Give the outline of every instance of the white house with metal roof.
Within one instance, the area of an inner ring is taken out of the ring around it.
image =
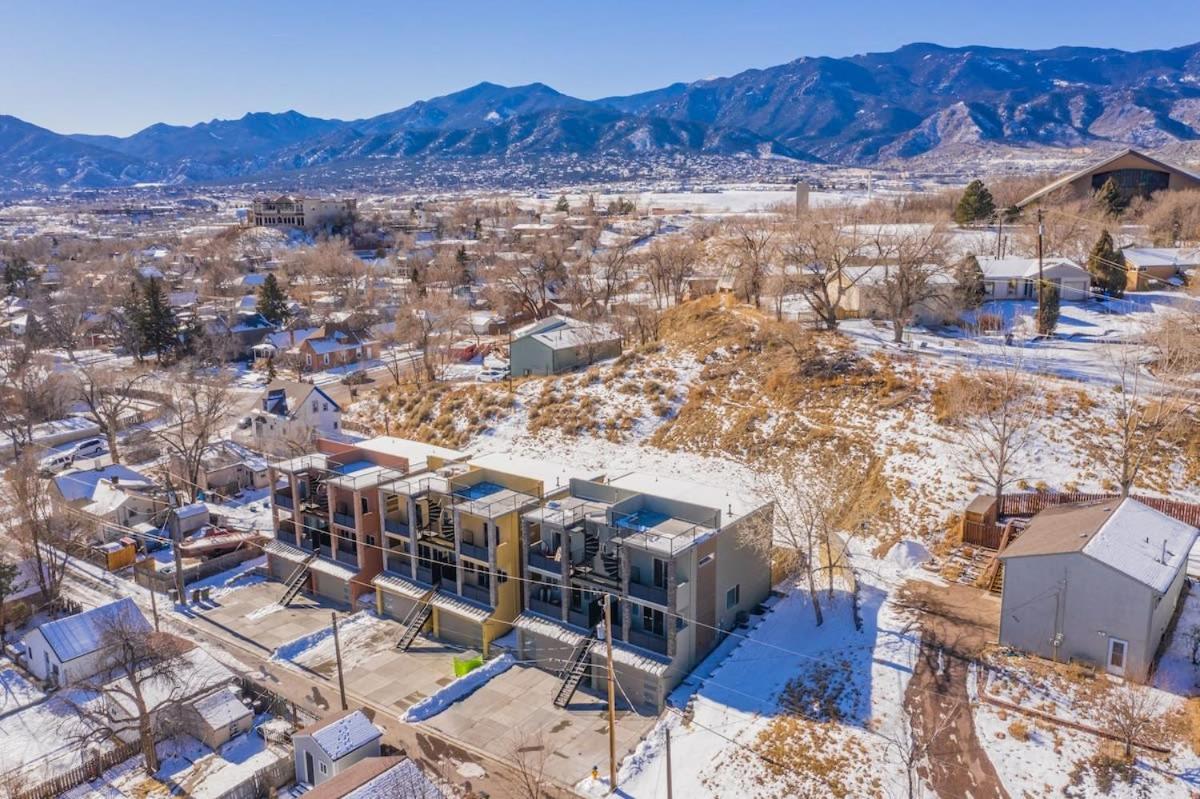
[[[25,636],[26,666],[35,677],[59,685],[65,685],[92,677],[103,667],[105,647],[103,634],[109,626],[115,624],[150,631],[151,627],[131,597],[126,598],[71,616],[44,623]]]
[[[318,785],[338,775],[363,759],[380,756],[382,732],[371,721],[362,710],[351,710],[339,713],[307,727],[293,734],[295,773],[297,782],[312,786]]]
[[[1014,257],[997,258],[993,257],[977,257],[982,273],[986,300],[1036,300],[1039,275],[1038,259]],[[1041,279],[1058,288],[1060,299],[1066,301],[1081,301],[1089,298],[1091,277],[1088,271],[1069,259],[1060,257],[1049,257],[1042,260]]]
[[[1047,508],[1036,515],[1026,530],[999,554],[1004,569],[1000,632],[1000,643],[1062,662],[1079,661],[1097,666],[1115,675],[1144,681],[1152,671],[1155,655],[1180,599],[1190,551],[1200,532],[1195,528],[1131,498],[1106,500]]]
[[[620,355],[622,347],[621,337],[610,327],[557,315],[540,320],[514,331],[510,347],[510,369],[513,376],[557,374],[581,366],[585,366],[600,360]]]

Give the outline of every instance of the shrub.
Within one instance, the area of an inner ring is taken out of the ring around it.
[[[1015,739],[1024,742],[1030,740],[1030,730],[1027,724],[1021,720],[1015,720],[1009,724],[1007,729],[1010,736]]]

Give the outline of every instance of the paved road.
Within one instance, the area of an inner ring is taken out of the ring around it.
[[[385,731],[384,741],[399,749],[431,771],[480,796],[514,798],[526,795],[519,776],[513,767],[484,753],[468,749],[424,727],[400,722],[392,709],[378,706],[368,698],[347,692],[349,706],[366,706],[375,711],[375,723]],[[184,637],[225,651],[248,667],[242,674],[260,685],[320,717],[340,710],[340,699],[336,680],[313,672],[303,673],[270,661],[271,651],[207,620],[202,615],[186,616],[168,611],[163,598],[159,596],[159,616],[161,624]],[[132,596],[149,618],[151,614],[149,592],[120,578],[94,572],[95,567],[82,563],[69,571],[64,582],[65,593],[89,606],[120,596]],[[572,792],[563,786],[545,786],[546,796],[572,796]]]

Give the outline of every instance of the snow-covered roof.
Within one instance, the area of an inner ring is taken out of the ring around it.
[[[486,621],[492,614],[492,610],[487,606],[454,594],[439,590],[433,594],[429,603],[440,609],[471,620],[478,623]]]
[[[686,479],[648,472],[631,472],[610,480],[609,485],[644,494],[721,510],[722,526],[728,525],[768,503],[760,497],[742,490],[731,490]]]
[[[457,450],[393,436],[379,436],[356,443],[357,448],[390,456],[401,457],[407,460],[411,469],[424,464],[430,456],[450,460],[455,460],[463,457],[463,453]]]
[[[1084,553],[1124,573],[1162,593],[1168,589],[1181,568],[1186,564],[1188,554],[1198,535],[1197,529],[1130,498],[1125,498],[1083,549]]]
[[[202,502],[197,502],[181,506],[174,509],[175,515],[180,519],[190,518],[201,515],[207,515],[209,511],[207,505]]]
[[[1036,258],[1005,257],[1006,258],[980,257],[976,259],[986,279],[995,279],[1034,278],[1038,273],[1038,262]],[[1060,256],[1051,258],[1043,258],[1043,273],[1077,272],[1086,277],[1087,271],[1071,260]]]
[[[308,735],[333,760],[337,760],[373,742],[382,737],[382,733],[361,710],[353,710],[318,723],[302,730],[297,735]]]
[[[148,632],[152,629],[131,597],[126,597],[114,602],[68,617],[44,623],[37,628],[48,644],[63,663],[91,653],[101,648],[103,635],[108,625],[119,623],[138,630]]]
[[[411,599],[422,599],[429,593],[430,589],[402,576],[385,572],[381,572],[372,579],[372,585],[379,589]]]
[[[396,763],[353,790],[343,795],[347,799],[391,799],[395,797],[403,797],[407,799],[441,799],[443,793],[430,781],[413,761],[407,758],[403,758]]]
[[[193,702],[192,707],[208,726],[213,729],[222,729],[239,720],[252,715],[252,711],[241,702],[235,690],[231,687],[225,687]]]
[[[143,474],[121,464],[110,464],[99,468],[83,470],[73,470],[60,474],[53,479],[64,500],[69,502],[86,499],[90,500],[94,498],[99,484],[102,480],[111,483],[115,476],[119,484],[140,487],[150,487],[155,484]]]
[[[1081,553],[1164,594],[1182,568],[1186,566],[1188,554],[1200,531],[1132,498],[1114,499],[1047,508],[1035,516],[1029,527],[1000,555],[1005,560],[1031,556]]]
[[[521,630],[552,639],[574,647],[584,639],[584,635],[563,625],[559,622],[531,611],[525,611],[514,622],[514,626]]]
[[[542,483],[544,494],[569,486],[571,479],[595,480],[603,477],[603,472],[596,469],[545,459],[537,459],[522,457],[506,452],[493,452],[470,459],[471,466],[538,480]]]
[[[877,284],[888,280],[890,276],[900,266],[893,264],[881,264],[869,266],[850,266],[842,267],[841,274],[862,286]],[[949,272],[934,264],[926,264],[921,267],[929,273],[928,282],[932,284],[941,284],[950,285],[956,282],[954,277]],[[836,273],[830,272],[830,276]]]
[[[657,677],[663,676],[667,671],[670,665],[669,659],[619,641],[613,640],[612,655],[615,662],[635,668]],[[598,640],[591,645],[590,651],[594,658],[606,658],[606,645],[604,641]]]
[[[1140,268],[1173,266],[1180,267],[1194,266],[1200,263],[1200,248],[1123,248],[1122,253],[1129,263]]]

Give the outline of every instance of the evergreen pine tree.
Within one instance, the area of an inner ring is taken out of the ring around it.
[[[1087,267],[1092,276],[1093,285],[1114,298],[1123,296],[1126,281],[1123,254],[1115,249],[1112,237],[1106,229],[1102,233],[1090,252]]]
[[[555,206],[555,212],[570,212],[570,207],[568,201],[564,194],[559,197]]]
[[[32,270],[24,257],[15,256],[4,264],[3,277],[7,294],[15,296],[28,296],[28,283],[32,277]]]
[[[957,224],[964,225],[987,220],[993,217],[995,213],[995,204],[990,192],[981,180],[975,179],[968,184],[954,211],[953,217]]]
[[[274,382],[277,376],[277,371],[274,356],[267,359],[267,375],[268,382]]]
[[[162,362],[164,354],[169,355],[178,347],[178,325],[162,284],[157,278],[151,278],[144,283],[142,291],[144,297],[142,322],[143,330],[143,341],[148,348],[155,350],[158,362]]]
[[[1094,196],[1095,203],[1104,213],[1113,218],[1119,217],[1125,208],[1125,202],[1114,179],[1109,177]]]
[[[1057,285],[1050,284],[1042,288],[1043,298],[1037,316],[1037,331],[1040,336],[1047,336],[1052,335],[1058,323],[1060,312],[1060,292]]]
[[[145,325],[144,316],[145,318],[143,298],[137,282],[130,283],[130,289],[122,305],[121,314],[124,324],[131,333],[129,337],[134,357],[140,362],[147,346],[144,337]]]
[[[957,282],[956,295],[960,307],[966,310],[978,309],[983,303],[985,296],[985,290],[984,275],[976,257],[972,254],[965,257],[956,270],[955,277]]]
[[[279,325],[286,321],[289,314],[287,306],[287,297],[279,285],[274,273],[267,275],[259,290],[256,309],[261,315],[273,324]]]

